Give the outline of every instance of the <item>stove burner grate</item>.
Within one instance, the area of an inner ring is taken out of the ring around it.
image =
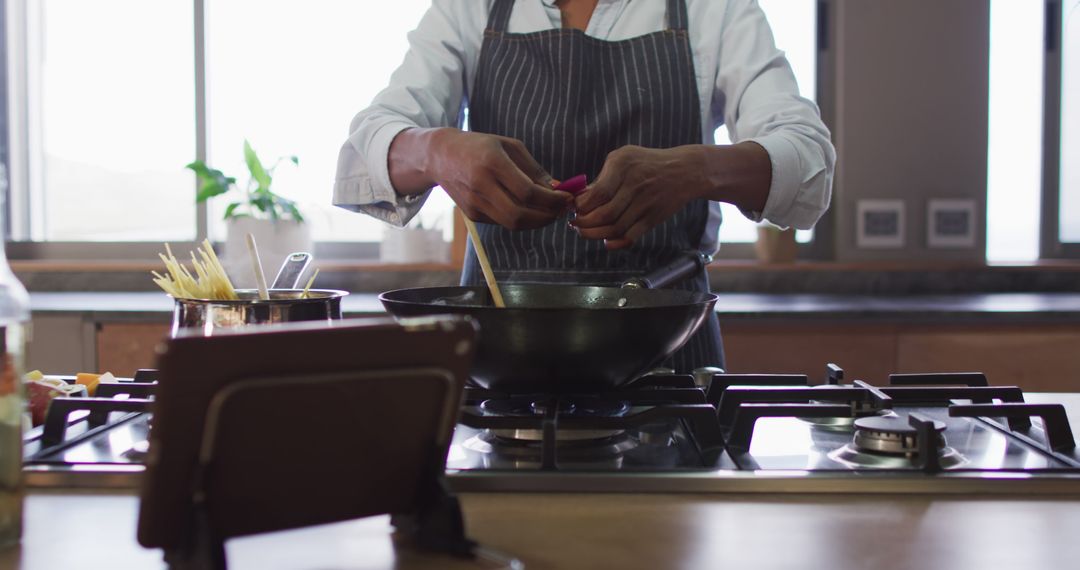
[[[545,398],[541,396],[519,396],[499,399],[489,399],[482,402],[479,407],[481,414],[491,417],[543,418],[550,413],[566,418],[618,418],[626,415],[631,409],[629,402],[617,400],[607,400],[586,396],[577,396],[566,398]],[[556,439],[560,441],[575,442],[595,442],[602,445],[604,441],[614,438],[625,437],[625,429],[557,429]],[[494,439],[503,442],[541,442],[544,438],[543,429],[517,428],[513,429],[493,429],[489,430]]]
[[[487,416],[518,417],[544,417],[553,406],[557,406],[557,413],[564,417],[622,417],[630,410],[630,403],[623,400],[607,400],[596,397],[578,396],[554,399],[541,396],[512,396],[505,398],[496,398],[484,400],[479,406],[481,413]]]

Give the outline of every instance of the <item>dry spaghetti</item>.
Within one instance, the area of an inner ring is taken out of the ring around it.
[[[153,281],[168,294],[175,298],[190,299],[233,300],[238,297],[232,284],[208,240],[204,240],[202,247],[197,248],[198,256],[191,251],[191,264],[194,271],[194,275],[182,264],[174,256],[169,245],[165,244],[167,254],[159,254],[166,267],[167,275],[162,275],[155,271],[151,272],[154,277]]]

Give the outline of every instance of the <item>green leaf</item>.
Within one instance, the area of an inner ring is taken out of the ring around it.
[[[272,179],[248,141],[244,140],[244,151],[245,161],[253,179],[257,182],[259,189],[264,189],[268,191],[272,183]]]
[[[202,161],[196,161],[185,166],[194,172],[199,182],[196,198],[196,202],[202,202],[212,197],[228,192],[235,183],[235,178],[225,176],[221,171],[207,167]]]
[[[305,221],[301,213],[297,207],[294,202],[289,202],[285,207],[295,221],[302,223]]]
[[[249,199],[250,204],[256,207],[260,212],[269,213],[273,210],[273,197],[263,194],[253,194]]]
[[[191,170],[197,174],[197,175],[201,175],[209,170],[207,166],[202,160],[197,160],[185,165],[184,169],[185,168]]]
[[[223,219],[227,220],[233,218],[242,217],[235,213],[236,209],[242,206],[243,202],[234,202],[229,204],[224,213]]]
[[[303,222],[303,217],[294,201],[275,195],[275,203],[277,207],[281,209],[283,214],[287,214],[287,217],[295,220],[299,222]]]
[[[274,171],[279,164],[287,160],[295,165],[299,165],[299,158],[294,155],[279,157],[270,168],[263,163],[248,141],[244,140],[244,159],[250,175],[243,187],[238,187],[236,178],[226,176],[221,171],[211,168],[203,160],[195,160],[184,167],[195,173],[199,182],[196,197],[198,202],[202,202],[236,188],[243,194],[243,198],[228,205],[223,215],[224,219],[252,218],[273,220],[290,219],[303,222],[304,218],[296,204],[292,201],[275,194],[271,189]]]

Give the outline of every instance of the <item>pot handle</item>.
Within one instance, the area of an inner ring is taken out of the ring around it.
[[[703,269],[713,259],[709,255],[693,250],[687,250],[676,256],[673,260],[657,269],[650,272],[643,276],[632,278],[623,282],[621,286],[625,288],[633,288],[656,289],[681,281]]]

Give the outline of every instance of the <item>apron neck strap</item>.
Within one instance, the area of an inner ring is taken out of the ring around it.
[[[486,30],[492,32],[505,33],[508,28],[508,24],[515,0],[495,0],[490,12]]]
[[[686,31],[688,24],[688,17],[687,13],[686,0],[667,0],[667,10],[669,29],[677,31]]]

